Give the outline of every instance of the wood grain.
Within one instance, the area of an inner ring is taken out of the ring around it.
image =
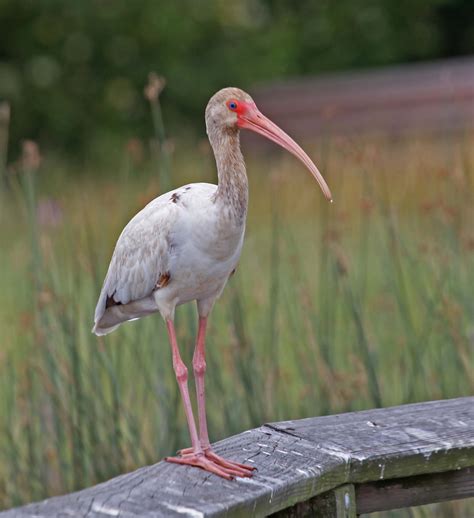
[[[254,464],[258,470],[252,479],[224,480],[198,469],[161,462],[118,477],[93,487],[71,494],[0,513],[0,518],[27,517],[104,517],[108,516],[133,517],[139,516],[154,517],[264,516],[286,509],[291,513],[292,506],[328,492],[324,498],[335,503],[341,486],[381,481],[452,471],[474,466],[474,398],[471,397],[299,420],[268,424],[227,439],[214,445],[217,452],[231,459]],[[443,489],[445,498],[473,495],[471,486],[466,485],[463,493],[454,488],[451,494],[447,483]],[[364,493],[357,489],[359,502],[368,502],[373,494],[382,494],[383,489],[376,485]]]
[[[335,489],[322,494],[273,514],[271,518],[356,518],[357,514],[356,509],[356,501],[354,484],[346,484]]]
[[[449,500],[466,498],[474,494],[474,468],[465,468],[465,469],[431,475],[423,475],[402,479],[397,479],[363,484],[356,488],[356,495],[357,509],[360,514],[421,505]]]

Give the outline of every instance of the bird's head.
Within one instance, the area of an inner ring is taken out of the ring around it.
[[[314,163],[298,144],[278,126],[260,112],[252,98],[245,92],[237,88],[229,87],[218,91],[210,100],[206,108],[206,122],[207,132],[212,141],[212,136],[226,132],[236,132],[240,129],[248,129],[260,134],[284,148],[298,158],[306,167],[317,181],[327,199],[332,201],[332,196],[330,190],[321,174]]]

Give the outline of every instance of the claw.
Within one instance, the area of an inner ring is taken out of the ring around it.
[[[227,467],[234,469],[239,469],[249,474],[243,476],[251,476],[253,471],[257,469],[253,466],[243,464],[225,459],[219,456],[209,449],[205,453],[206,457],[209,459],[222,466]]]
[[[192,447],[188,447],[188,448],[181,449],[177,451],[177,455],[179,455],[181,456],[189,454],[193,452],[193,448]]]
[[[230,480],[236,477],[251,477],[255,467],[227,460],[217,455],[209,448],[200,453],[195,454],[192,448],[187,448],[179,451],[180,457],[167,457],[164,461],[198,467],[204,470]]]

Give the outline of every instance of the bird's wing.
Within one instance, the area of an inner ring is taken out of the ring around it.
[[[170,235],[178,213],[176,205],[172,203],[164,203],[159,197],[148,205],[131,220],[124,229],[117,242],[95,311],[95,320],[96,324],[102,317],[107,307],[117,304],[125,304],[149,296],[161,281],[169,275],[168,266],[171,248]]]

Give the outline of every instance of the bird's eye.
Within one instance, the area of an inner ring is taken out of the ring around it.
[[[233,100],[232,100],[227,103],[228,108],[233,111],[236,111],[238,107],[238,105],[237,101]]]

